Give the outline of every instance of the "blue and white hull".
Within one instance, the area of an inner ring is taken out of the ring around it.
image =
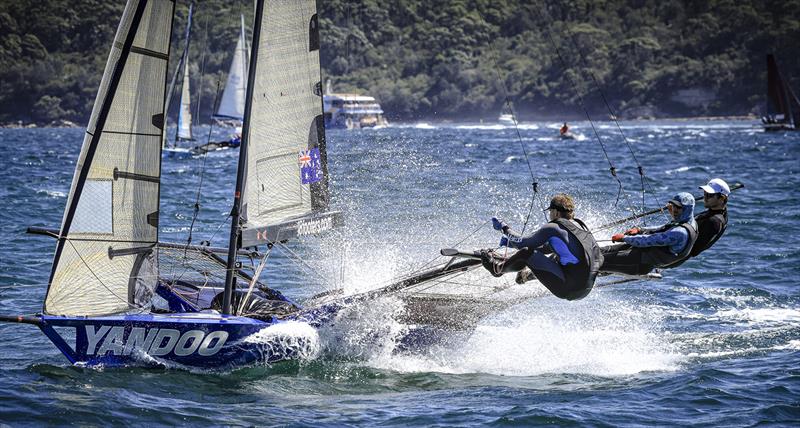
[[[308,348],[314,345],[296,337],[289,341],[277,334],[253,337],[258,333],[288,322],[284,320],[262,321],[245,317],[223,315],[215,313],[174,313],[170,314],[145,314],[93,317],[69,317],[42,315],[39,320],[38,326],[73,364],[91,366],[114,366],[143,365],[147,366],[176,365],[194,368],[219,369],[296,359],[308,354]],[[281,346],[291,341],[292,346]],[[274,340],[264,340],[266,336]]]

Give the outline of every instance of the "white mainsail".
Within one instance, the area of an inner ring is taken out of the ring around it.
[[[246,120],[247,144],[246,175],[242,200],[244,224],[243,245],[254,240],[247,231],[266,228],[299,218],[327,207],[327,171],[321,93],[319,53],[319,36],[315,0],[297,1],[266,1],[263,13],[259,38],[253,41],[257,52],[252,93],[250,116]],[[313,225],[314,232],[327,225]]]
[[[86,133],[67,203],[43,312],[50,314],[90,316],[117,313],[136,309],[136,295],[137,281],[155,282],[156,267],[148,251],[158,242],[158,224],[161,146],[164,124],[164,103],[169,47],[175,2],[168,0],[128,0],[111,49]]]
[[[249,66],[248,47],[245,33],[244,18],[242,14],[241,19],[241,30],[239,38],[235,48],[225,87],[215,116],[223,118],[228,118],[242,120],[244,115],[247,79],[247,74]]]
[[[189,74],[188,49],[183,62],[184,69],[179,112],[177,126],[177,139],[184,140],[193,140],[192,131],[192,117],[191,110],[190,89]]]

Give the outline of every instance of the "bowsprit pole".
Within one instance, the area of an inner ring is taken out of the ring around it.
[[[42,325],[42,321],[39,316],[13,315],[0,315],[0,322],[19,323],[26,324],[30,324],[38,326]]]

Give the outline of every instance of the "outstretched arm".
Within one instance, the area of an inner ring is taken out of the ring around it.
[[[687,232],[681,227],[676,227],[667,231],[648,235],[643,235],[627,236],[623,238],[623,241],[635,247],[646,247],[663,246],[670,247],[681,244],[684,244],[688,238]]]

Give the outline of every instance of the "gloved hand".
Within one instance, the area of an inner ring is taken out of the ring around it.
[[[623,242],[623,237],[624,239],[625,235],[621,233],[620,233],[613,235],[611,239],[613,243],[614,242]]]
[[[634,227],[634,228],[629,229],[623,233],[626,235],[637,235],[641,233],[642,232],[638,227]]]
[[[504,236],[501,237],[500,241],[499,246],[504,247],[508,246],[508,237],[504,235]]]
[[[492,225],[493,229],[499,231],[503,231],[506,226],[507,228],[507,224],[501,220],[495,217],[492,217],[491,222],[492,220]]]

